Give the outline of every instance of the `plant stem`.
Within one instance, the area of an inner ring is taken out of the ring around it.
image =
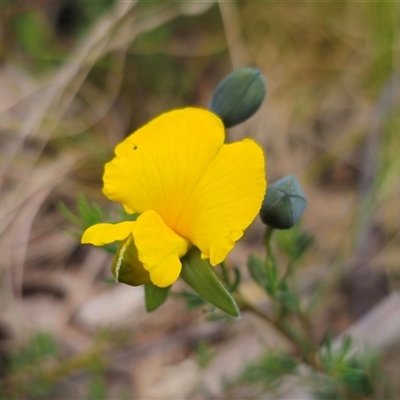
[[[271,239],[274,229],[268,226],[267,227],[267,228],[264,235],[264,244],[266,248],[267,252],[267,257],[269,257],[272,252],[271,249]]]
[[[275,319],[261,311],[254,305],[244,299],[241,296],[238,300],[242,303],[243,307],[241,308],[247,309],[259,317],[267,322],[271,325],[283,335],[297,350],[302,356],[304,362],[312,367],[317,371],[322,372],[322,368],[320,363],[316,356],[315,348],[314,344],[309,342],[293,331],[283,320],[276,318]]]

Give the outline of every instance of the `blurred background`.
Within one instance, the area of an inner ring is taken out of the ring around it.
[[[133,131],[163,111],[192,105],[206,108],[219,81],[234,69],[246,66],[258,67],[267,82],[268,94],[261,108],[251,119],[229,131],[228,141],[250,136],[265,147],[269,183],[291,173],[299,178],[309,203],[300,225],[315,241],[299,269],[298,285],[305,302],[318,291],[313,314],[315,336],[322,336],[328,330],[335,336],[352,329],[356,339],[366,340],[381,358],[385,375],[392,380],[393,392],[400,396],[398,377],[400,353],[399,299],[400,279],[400,114],[399,110],[400,90],[400,4],[395,2],[219,1],[39,1],[1,1],[0,12],[0,378],[7,390],[1,398],[67,399],[308,398],[298,385],[288,381],[274,393],[253,384],[239,384],[243,369],[271,348],[290,353],[290,346],[275,330],[246,312],[239,321],[210,320],[202,310],[189,311],[182,299],[171,299],[152,315],[145,312],[142,289],[110,283],[110,255],[98,248],[79,245],[78,231],[59,209],[61,203],[77,214],[80,195],[117,214],[118,205],[112,204],[101,194],[103,165],[112,158],[114,146]],[[257,220],[228,258],[231,265],[242,266],[251,252],[261,252],[263,226]],[[241,290],[255,302],[264,302],[253,281],[244,281]],[[360,329],[358,323],[368,319],[371,329]],[[375,312],[384,304],[384,316]]]

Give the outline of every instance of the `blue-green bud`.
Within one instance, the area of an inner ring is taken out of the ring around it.
[[[214,93],[209,109],[219,116],[227,129],[242,122],[249,118],[258,110],[261,105],[266,93],[266,85],[264,80],[260,73],[257,69],[246,67],[232,72],[221,81]]]
[[[300,219],[306,207],[307,203],[301,187],[297,179],[294,175],[288,175],[268,186],[266,195],[263,202],[260,213],[261,220],[266,224],[273,228],[280,229],[289,229]]]

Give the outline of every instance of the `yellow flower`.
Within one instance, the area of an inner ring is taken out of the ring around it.
[[[105,166],[103,193],[110,199],[121,203],[127,212],[140,214],[136,221],[127,221],[114,224],[97,224],[87,229],[82,236],[82,243],[89,243],[100,246],[117,241],[123,241],[132,235],[140,263],[148,273],[152,283],[160,287],[167,287],[178,279],[182,266],[180,260],[194,244],[201,252],[201,257],[208,260],[214,266],[222,262],[237,241],[259,212],[266,188],[264,156],[261,149],[251,138],[230,144],[224,144],[225,131],[221,120],[214,114],[204,109],[186,108],[165,113],[150,122],[131,135],[116,147],[114,159]]]

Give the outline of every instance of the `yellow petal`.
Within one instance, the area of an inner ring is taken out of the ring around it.
[[[135,221],[125,221],[117,224],[103,223],[97,224],[90,227],[83,233],[81,240],[82,243],[87,244],[89,243],[98,246],[102,246],[106,244],[109,244],[115,241],[120,241],[124,240],[132,233]]]
[[[253,141],[248,138],[240,142],[224,145],[211,163],[187,201],[176,227],[175,231],[182,236],[187,238],[202,251],[202,258],[209,258],[212,265],[216,265],[225,259],[228,253],[259,212],[266,190],[265,169],[264,156],[261,148]]]
[[[159,215],[153,211],[146,211],[137,218],[133,234],[138,254],[139,259],[143,264],[144,268],[150,273],[150,278],[154,285],[161,287],[168,287],[178,279],[182,267],[180,259],[188,250],[190,243],[185,239],[179,236],[167,226]]]
[[[116,147],[116,157],[105,166],[103,193],[112,200],[122,203],[128,211],[141,214],[147,210],[154,210],[170,228],[174,230],[180,215],[190,194],[194,189],[209,165],[224,143],[224,128],[220,119],[212,113],[204,109],[186,108],[165,113],[138,130]]]

